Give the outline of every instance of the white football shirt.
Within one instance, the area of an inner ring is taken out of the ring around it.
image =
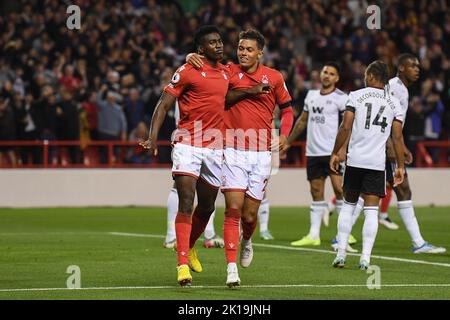
[[[407,88],[404,84],[399,77],[395,77],[389,80],[389,91],[390,95],[398,99],[399,100],[401,109],[404,116],[406,119],[406,114],[408,109],[409,101],[409,93]],[[404,121],[403,124],[404,126]]]
[[[374,170],[384,171],[386,158],[385,152],[386,148],[386,142],[391,132],[392,124],[395,119],[404,122],[404,117],[399,100],[389,95],[385,90],[371,87],[367,87],[356,91],[350,92],[347,104],[347,110],[353,110],[355,114],[350,141],[348,146],[347,165],[349,166]]]
[[[338,89],[328,94],[321,94],[319,90],[309,90],[306,97],[303,110],[308,112],[307,134],[306,149],[306,156],[330,156],[332,153],[339,126],[339,114],[345,111],[345,108],[348,97],[345,93]]]

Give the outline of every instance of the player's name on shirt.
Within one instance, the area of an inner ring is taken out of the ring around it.
[[[390,135],[392,124],[394,120],[403,121],[404,117],[399,101],[394,97],[390,96],[386,90],[372,87],[368,87],[356,91],[350,92],[347,104],[347,108],[354,112],[354,120],[348,150],[347,161],[347,165],[360,168],[383,171],[385,170],[385,166],[386,156],[385,152],[386,148],[386,142]]]

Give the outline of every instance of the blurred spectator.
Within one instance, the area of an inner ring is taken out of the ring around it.
[[[416,96],[411,99],[410,106],[407,113],[404,130],[405,142],[409,150],[413,153],[413,158],[415,162],[416,156],[416,149],[417,143],[424,140],[425,116],[422,109],[422,105],[421,98]]]
[[[124,113],[121,107],[116,102],[117,94],[111,91],[108,91],[105,85],[97,96],[98,116],[98,136],[99,140],[115,141],[118,140],[126,140],[127,125]],[[108,153],[107,148],[102,148],[101,155],[101,164],[107,164]],[[118,154],[117,149],[115,152],[116,158]],[[106,95],[106,99],[107,100],[102,96]]]
[[[151,155],[145,149],[138,145],[138,143],[147,140],[149,130],[144,122],[139,122],[137,126],[132,130],[129,136],[129,141],[136,141],[136,146],[128,150],[127,157],[127,162],[134,164],[147,164],[151,163]]]
[[[427,97],[426,95],[424,102],[425,126],[425,138],[430,141],[434,141],[439,140],[442,129],[442,116],[444,112],[444,106],[438,94],[432,91]],[[437,163],[439,160],[439,154],[440,148],[430,148],[430,153],[434,163]]]
[[[137,127],[139,122],[143,120],[145,115],[144,104],[140,98],[140,94],[138,89],[134,88],[130,90],[129,97],[126,98],[124,103],[126,116],[127,116],[128,131],[130,132]]]
[[[82,107],[86,113],[87,122],[89,133],[89,138],[95,140],[98,138],[97,125],[98,127],[98,108],[96,104],[96,93],[91,91],[86,94],[86,100],[82,103]]]
[[[13,111],[11,107],[9,98],[0,97],[0,140],[7,141],[16,140],[16,131],[14,115]],[[2,162],[3,155],[5,152],[7,156],[10,163],[14,166],[17,164],[16,158],[13,146],[0,146],[0,165]]]
[[[57,137],[62,140],[75,141],[80,140],[80,132],[79,115],[78,106],[74,103],[72,99],[73,97],[71,91],[67,89],[65,90],[63,89],[61,93],[62,100],[59,104],[62,111],[60,118],[60,131]],[[80,150],[79,146],[70,146],[68,147],[70,159],[72,164],[80,163]]]
[[[301,109],[304,89],[320,88],[319,71],[326,60],[336,60],[342,67],[338,87],[347,92],[362,87],[365,67],[374,59],[381,59],[391,65],[393,74],[396,56],[403,52],[410,52],[419,57],[421,64],[421,79],[409,89],[411,97],[420,95],[424,100],[437,98],[421,95],[422,83],[431,81],[441,104],[426,103],[421,112],[427,112],[427,136],[450,139],[450,17],[448,1],[407,1],[395,0],[382,2],[381,30],[367,30],[366,25],[366,9],[369,2],[365,0],[323,1],[318,0],[254,1],[180,1],[132,0],[100,1],[86,0],[77,2],[83,14],[81,30],[66,29],[65,21],[67,5],[65,1],[47,0],[9,0],[8,10],[0,11],[0,96],[8,99],[14,115],[17,138],[27,140],[64,138],[57,135],[57,128],[65,130],[63,106],[74,112],[73,107],[81,104],[86,114],[76,113],[82,124],[86,115],[91,138],[96,139],[96,130],[103,129],[103,136],[97,138],[120,139],[127,137],[116,131],[118,122],[130,132],[142,121],[149,123],[149,119],[165,85],[169,82],[175,69],[184,62],[186,54],[193,51],[192,35],[199,26],[205,24],[216,24],[222,29],[226,59],[236,60],[236,47],[239,31],[246,28],[256,28],[264,34],[267,43],[263,57],[264,64],[285,71],[286,84],[293,96],[297,114]],[[173,119],[166,119],[159,138],[168,140],[174,127]],[[114,102],[103,112],[96,105],[94,95]],[[26,164],[32,153],[36,162],[42,162],[37,152],[28,152],[34,148],[28,148],[21,158]],[[56,94],[65,91],[71,93],[71,103],[59,105],[60,97]],[[127,120],[117,122],[120,113],[117,108],[125,110]],[[75,125],[75,112],[70,113],[71,125]],[[170,161],[170,152],[161,156]],[[115,118],[113,125],[104,122]],[[114,97],[106,99],[105,92]],[[445,111],[440,112],[443,103]],[[442,125],[439,129],[439,117]]]

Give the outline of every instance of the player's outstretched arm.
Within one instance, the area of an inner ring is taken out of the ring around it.
[[[341,160],[338,153],[344,145],[348,139],[350,135],[352,129],[354,118],[354,109],[348,107],[344,114],[343,120],[339,128],[334,147],[331,157],[330,162],[330,168],[334,173],[338,174],[339,169],[339,165]]]
[[[413,156],[411,152],[406,146],[404,142],[404,139],[402,134],[403,151],[404,153],[405,163],[409,165],[410,164],[413,162]]]
[[[288,150],[292,145],[298,137],[305,129],[307,127],[308,117],[309,113],[307,111],[303,111],[301,115],[297,120],[294,125],[286,143],[283,150]]]
[[[159,132],[163,123],[167,113],[172,107],[175,103],[176,98],[170,94],[164,91],[161,96],[155,108],[152,118],[149,133],[149,139],[139,144],[145,148],[145,149],[149,149],[151,154],[155,157],[158,153],[157,144],[156,145]]]
[[[394,187],[401,184],[404,178],[404,147],[402,129],[402,122],[398,121],[399,120],[394,120],[392,126],[392,141],[394,150],[397,162],[397,167],[395,171],[394,178]]]

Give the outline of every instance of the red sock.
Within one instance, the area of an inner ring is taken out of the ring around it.
[[[332,196],[334,197],[331,199],[331,202],[334,204],[332,205],[336,205],[336,199],[337,201],[336,196]]]
[[[254,221],[250,223],[246,222],[242,219],[241,218],[242,223],[243,237],[244,240],[250,240],[256,228],[257,222],[257,217],[255,217]]]
[[[175,225],[177,244],[178,266],[183,265],[188,265],[188,257],[189,241],[191,230],[192,223],[191,218],[191,214],[182,213],[178,212],[175,221]]]
[[[209,221],[211,213],[207,214],[203,213],[199,213],[196,206],[196,208],[192,216],[192,228],[190,236],[189,247],[189,248],[193,248],[197,240],[204,231]]]
[[[383,213],[387,213],[388,211],[389,206],[392,195],[392,189],[389,187],[387,187],[386,190],[386,195],[381,201],[380,212]]]
[[[241,215],[241,211],[237,209],[225,209],[225,215],[223,229],[223,234],[225,245],[225,252],[227,263],[237,263],[237,251],[239,243],[239,226]]]

